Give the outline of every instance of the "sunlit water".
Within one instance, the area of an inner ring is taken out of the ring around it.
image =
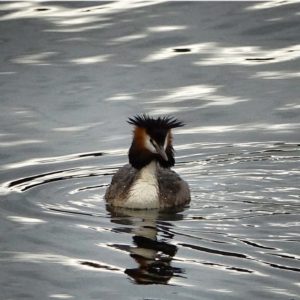
[[[25,3],[1,4],[1,26],[31,29],[41,27],[37,35],[44,43],[39,44],[33,31],[14,30],[2,39],[2,98],[0,144],[1,148],[0,213],[1,238],[0,273],[1,299],[299,299],[300,281],[300,202],[299,85],[299,46],[298,3],[250,3],[198,4],[165,3],[105,4],[71,3],[42,5]],[[190,184],[192,197],[190,205],[182,209],[163,211],[138,211],[112,208],[106,205],[103,196],[114,172],[127,161],[126,153],[131,141],[131,126],[125,123],[128,116],[145,111],[153,115],[170,113],[187,123],[185,127],[173,130],[177,163],[174,169]],[[248,23],[236,33],[235,22]],[[258,18],[254,25],[251,21],[254,15]],[[221,41],[225,35],[229,44]],[[278,28],[285,28],[281,36]]]

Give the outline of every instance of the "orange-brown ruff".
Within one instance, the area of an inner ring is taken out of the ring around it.
[[[145,115],[129,118],[128,123],[135,126],[133,133],[133,140],[128,155],[129,159],[129,163],[118,170],[113,177],[110,186],[106,189],[105,199],[114,206],[136,209],[152,209],[172,207],[185,204],[190,202],[190,192],[188,184],[179,177],[180,176],[169,168],[175,165],[174,152],[172,145],[172,138],[171,129],[184,126],[184,124],[171,117],[164,117],[155,119]]]

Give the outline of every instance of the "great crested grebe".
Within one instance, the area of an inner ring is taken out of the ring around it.
[[[128,155],[129,159],[129,163],[119,169],[113,177],[110,186],[106,189],[105,199],[114,206],[136,209],[151,209],[172,207],[185,204],[190,202],[190,191],[187,182],[181,179],[179,175],[169,168],[175,165],[174,150],[172,146],[172,138],[171,129],[186,125],[172,117],[161,117],[154,119],[145,114],[141,116],[137,116],[128,119],[128,123],[135,126],[133,133],[133,140]]]

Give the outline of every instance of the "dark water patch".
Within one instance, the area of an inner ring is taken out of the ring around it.
[[[239,240],[242,242],[248,245],[259,248],[263,249],[272,250],[276,250],[276,248],[275,248],[264,246],[260,244],[248,241],[249,240]]]
[[[177,48],[172,50],[175,52],[184,53],[191,52],[191,49],[187,48]]]
[[[48,11],[51,9],[49,8],[44,7],[40,7],[33,10],[37,12],[43,12]]]
[[[46,208],[50,211],[58,213],[61,213],[67,215],[65,214],[73,215],[77,215],[93,217],[98,217],[102,215],[90,213],[81,211],[80,212],[76,211],[67,210],[56,208],[50,207]]]
[[[227,271],[231,271],[247,274],[249,274],[256,273],[252,270],[247,269],[236,267],[235,267],[223,264],[205,261],[201,260],[197,260],[176,258],[177,261],[180,261],[187,264],[194,264],[203,266],[208,267],[206,266],[219,270]]]
[[[118,272],[123,271],[118,268],[106,265],[104,265],[99,263],[86,261],[84,261],[80,262],[81,265],[86,266],[97,269],[102,269],[110,271],[116,271]]]
[[[101,188],[106,187],[109,185],[107,184],[103,184],[101,185],[89,186],[82,188],[80,188],[77,190],[78,192],[88,190],[92,190]],[[103,174],[103,176],[108,176],[113,174],[111,173],[105,173],[107,174]]]
[[[268,58],[247,58],[244,60],[249,61],[262,62],[267,61],[271,61],[276,59],[272,57],[272,58],[270,57]]]
[[[101,152],[97,152],[95,153],[90,153],[80,154],[79,157],[95,157],[102,156],[105,154]]]
[[[182,244],[178,244],[184,247],[186,247],[199,251],[201,251],[205,252],[219,255],[226,256],[234,257],[247,259],[248,258],[247,256],[243,254],[230,252],[217,250],[216,249],[212,249],[204,247],[194,245]]]
[[[265,262],[260,261],[260,262],[268,265],[273,268],[278,269],[289,271],[298,272],[300,272],[300,268],[289,267],[287,266],[271,263]]]
[[[228,267],[227,270],[231,271],[235,271],[241,273],[248,273],[250,274],[254,272],[249,270],[236,267]]]

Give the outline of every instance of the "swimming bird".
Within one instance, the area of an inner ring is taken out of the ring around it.
[[[136,209],[157,209],[173,207],[186,204],[190,202],[190,191],[187,182],[181,179],[179,175],[170,169],[175,163],[171,129],[186,125],[172,117],[159,117],[155,119],[145,114],[128,119],[128,123],[135,126],[133,133],[133,139],[128,153],[129,163],[122,167],[115,173],[109,186],[106,191],[105,196],[106,201],[114,206]]]

